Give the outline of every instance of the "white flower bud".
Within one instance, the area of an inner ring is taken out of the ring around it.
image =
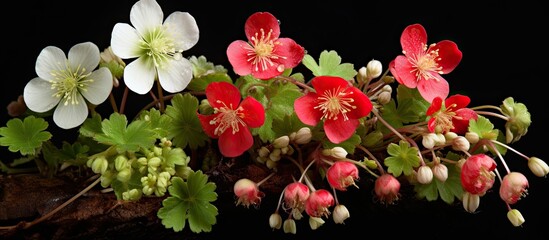
[[[345,159],[348,154],[348,153],[344,148],[340,147],[335,147],[331,149],[331,153],[330,155],[335,158],[340,159]]]
[[[294,141],[297,144],[306,144],[310,142],[312,137],[311,129],[307,127],[303,127],[297,131]]]
[[[384,85],[381,90],[381,91],[385,92],[392,93],[392,89],[391,85]]]
[[[281,149],[279,148],[287,147],[289,143],[289,136],[283,136],[274,140],[273,144],[274,148]]]
[[[269,219],[269,224],[271,228],[276,229],[280,229],[282,226],[282,217],[277,213],[272,213]]]
[[[451,142],[454,139],[458,136],[456,133],[452,132],[447,132],[446,134],[445,132],[445,136],[444,134],[447,143]]]
[[[370,79],[376,78],[380,76],[382,72],[382,65],[380,61],[376,60],[372,60],[370,61],[369,61],[366,67],[367,77]]]
[[[446,143],[446,139],[444,135],[441,133],[436,133],[435,136],[436,136],[435,141],[435,145],[437,146],[444,145]]]
[[[362,82],[368,81],[368,79],[367,68],[365,67],[361,67],[358,71],[357,75],[357,79],[359,83]]]
[[[273,150],[269,155],[269,159],[276,162],[277,160],[278,162],[281,158],[281,149],[277,148]]]
[[[534,174],[535,175],[539,177],[545,177],[549,172],[549,168],[548,164],[544,161],[536,157],[530,157],[528,160],[528,166],[530,169]]]
[[[426,165],[424,165],[420,167],[417,172],[417,181],[421,183],[422,184],[427,184],[431,182],[433,178],[433,173],[430,167]]]
[[[259,156],[264,158],[268,156],[270,153],[269,149],[268,148],[263,146],[263,147],[260,148],[258,152],[258,154]]]
[[[384,105],[390,102],[392,98],[392,96],[390,92],[384,92],[386,91],[379,93],[378,98],[378,103],[382,105]]]
[[[465,135],[465,136],[470,143],[473,144],[477,143],[478,142],[480,138],[479,138],[478,134],[477,134],[473,132],[467,132]]]
[[[436,140],[436,134],[432,133],[427,133],[429,134],[424,134],[422,137],[422,144],[425,148],[430,149],[431,149],[435,146]]]
[[[438,163],[440,164],[435,164],[432,170],[433,170],[433,174],[439,181],[444,182],[447,180],[448,176],[448,170],[446,165],[442,164]]]
[[[480,202],[480,196],[476,194],[472,194],[468,192],[465,191],[463,196],[462,199],[463,206],[466,211],[470,213],[474,213],[479,206]]]
[[[340,204],[336,206],[335,207],[333,211],[333,219],[336,224],[343,224],[346,219],[350,217],[350,214],[347,208],[343,205]]]
[[[286,219],[284,222],[283,227],[284,233],[289,233],[296,234],[296,230],[297,230],[295,221],[292,219]]]
[[[316,230],[317,229],[325,223],[325,222],[322,218],[318,217],[310,217],[309,220],[309,224],[312,230]]]
[[[511,209],[507,214],[507,216],[511,223],[516,227],[521,226],[525,221],[525,220],[521,213],[516,209]]]
[[[265,166],[266,165],[268,169],[272,169],[276,167],[277,163],[277,162],[270,159],[269,159],[265,162]]]
[[[469,150],[470,146],[470,144],[467,138],[462,136],[458,136],[452,140],[452,148],[457,151],[461,151],[465,152]]]

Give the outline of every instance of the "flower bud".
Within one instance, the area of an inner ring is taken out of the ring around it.
[[[136,201],[140,199],[142,195],[141,191],[140,191],[137,189],[132,189],[127,191],[126,191],[122,193],[122,199],[126,201]]]
[[[447,132],[443,135],[445,136],[446,142],[450,142],[458,136],[455,132]]]
[[[529,185],[526,177],[522,173],[518,172],[511,172],[504,176],[500,186],[499,194],[502,200],[509,204],[514,204],[524,196],[527,194],[527,189]]]
[[[312,137],[311,129],[307,127],[303,127],[297,131],[294,141],[297,144],[306,144],[310,142]]]
[[[472,132],[469,132],[465,133],[465,138],[472,144],[474,144],[478,142],[480,138],[479,137],[477,133]]]
[[[127,168],[128,166],[128,159],[123,155],[118,155],[115,159],[115,169],[118,171],[120,171]]]
[[[436,143],[436,134],[432,133],[427,133],[429,134],[424,134],[422,138],[422,144],[425,148],[429,149],[433,149]]]
[[[382,78],[382,79],[384,83],[389,84],[393,83],[395,80],[396,79],[392,76],[387,76],[389,75],[385,76]]]
[[[460,136],[458,136],[452,140],[452,148],[457,151],[461,151],[465,152],[469,150],[470,146],[470,144],[466,137]]]
[[[258,154],[259,156],[264,158],[268,156],[270,154],[270,150],[266,147],[264,147],[264,146],[260,148],[258,152]]]
[[[440,163],[433,165],[433,174],[439,181],[444,182],[447,180],[448,176],[448,170],[446,165]]]
[[[382,143],[383,138],[383,134],[381,131],[377,130],[371,132],[366,135],[362,142],[363,145],[367,147],[373,147],[381,143]]]
[[[479,206],[480,202],[480,196],[476,194],[468,193],[470,192],[465,191],[462,198],[463,200],[462,199],[463,206],[466,211],[470,213],[474,213]]]
[[[213,107],[212,107],[207,99],[205,99],[201,100],[201,101],[198,109],[200,114],[209,115],[214,113],[214,111]]]
[[[530,157],[528,160],[528,166],[534,175],[538,176],[539,177],[545,177],[549,172],[549,168],[548,164],[544,161],[536,157]]]
[[[382,72],[382,65],[380,61],[376,60],[373,60],[369,61],[366,67],[366,74],[368,79],[371,79],[376,78],[380,76]]]
[[[391,174],[387,173],[383,174],[375,180],[375,188],[374,188],[377,198],[382,202],[388,204],[392,204],[397,200],[399,196],[400,182]]]
[[[495,173],[493,172],[496,168],[496,162],[492,158],[487,155],[483,154],[476,154],[469,157],[464,163],[461,169],[461,181],[462,185],[466,191],[475,194],[483,195],[489,189],[493,186],[495,179]]]
[[[323,149],[322,154],[326,156],[331,156],[338,159],[345,159],[348,154],[346,150],[344,148],[340,147],[335,147],[331,149]]]
[[[352,185],[356,185],[355,180],[359,178],[359,174],[357,166],[353,163],[345,161],[336,161],[333,165],[329,167],[326,173],[326,177],[331,187],[341,191],[346,191],[348,186]]]
[[[361,67],[358,71],[357,75],[357,79],[360,84],[360,82],[364,82],[368,81],[367,67]]]
[[[378,103],[382,105],[384,105],[390,102],[392,98],[392,96],[390,92],[380,92],[378,96]]]
[[[127,168],[120,171],[119,171],[116,177],[120,182],[126,183],[130,180],[131,176],[131,168]]]
[[[112,182],[115,178],[115,173],[112,171],[104,171],[106,172],[102,173],[100,178],[101,180],[101,186],[105,188],[109,187]]]
[[[91,167],[93,172],[102,174],[107,170],[108,166],[108,161],[105,157],[101,156],[94,160]]]
[[[516,209],[511,209],[507,214],[507,216],[511,223],[516,227],[521,226],[525,221],[525,220],[521,213]]]
[[[269,219],[269,224],[271,228],[276,229],[280,229],[282,225],[282,217],[277,213],[272,213]]]
[[[153,157],[149,159],[147,164],[149,164],[147,165],[155,170],[156,170],[156,168],[160,166],[162,161],[159,157]]]
[[[295,220],[293,219],[286,219],[284,222],[283,227],[284,233],[289,233],[296,234],[296,229],[297,231]]]
[[[251,205],[257,205],[261,202],[261,198],[265,195],[260,191],[256,183],[246,178],[238,180],[234,185],[233,189],[234,193],[238,199],[236,204],[237,206],[241,204],[246,207],[248,207]]]
[[[266,160],[265,164],[268,169],[272,169],[276,167],[277,165],[277,161],[279,160],[275,161],[271,160],[273,159],[267,159],[267,162]]]
[[[273,147],[277,149],[284,148],[282,147],[287,147],[289,143],[289,136],[281,136],[273,141]]]
[[[350,217],[350,214],[347,208],[343,205],[340,204],[336,206],[335,207],[333,211],[333,219],[336,224],[341,224],[345,222],[343,221]]]
[[[322,218],[318,217],[310,217],[309,220],[309,224],[312,230],[316,230],[317,229],[325,223],[325,222]]]
[[[433,173],[430,167],[426,165],[422,165],[418,170],[417,177],[418,182],[419,182],[422,184],[428,184],[432,181],[433,177]]]

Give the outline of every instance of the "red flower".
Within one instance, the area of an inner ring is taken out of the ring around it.
[[[391,204],[398,200],[399,196],[399,192],[401,184],[393,175],[385,173],[383,174],[375,180],[375,185],[374,189],[377,197],[382,203]]]
[[[260,204],[262,196],[264,198],[264,193],[260,191],[257,184],[249,179],[244,178],[239,180],[234,184],[233,190],[237,198],[237,206],[241,204],[246,207],[249,207],[251,204],[256,206]]]
[[[469,157],[464,163],[461,169],[461,181],[462,185],[467,192],[474,194],[482,195],[486,193],[486,191],[492,187],[495,180],[495,175],[493,172],[496,167],[495,161],[490,157],[484,154],[477,154]]]
[[[291,209],[290,211],[293,217],[297,219],[300,219],[302,215],[301,214],[305,208],[305,204],[310,195],[310,191],[307,185],[300,182],[294,182],[287,185],[284,191],[284,200],[286,209]]]
[[[219,138],[218,143],[220,151],[225,157],[235,157],[240,155],[250,148],[253,144],[253,140],[252,135],[248,127],[259,127],[264,123],[265,117],[265,112],[261,103],[251,97],[247,97],[240,103],[241,97],[239,90],[232,84],[225,82],[212,82],[206,88],[206,95],[209,102],[214,110],[214,114],[210,115],[197,114],[205,133],[212,138]]]
[[[342,191],[346,191],[348,186],[355,185],[355,180],[359,178],[358,169],[354,163],[343,161],[338,161],[328,168],[326,175],[328,181],[331,186],[336,189]]]
[[[478,120],[478,116],[475,111],[466,107],[470,102],[470,98],[463,95],[456,94],[447,98],[443,103],[441,97],[435,97],[432,102],[425,115],[432,117],[428,121],[428,128],[430,132],[445,133],[451,131],[457,134],[465,134],[468,129],[470,119]]]
[[[286,68],[293,68],[299,64],[305,55],[305,49],[290,38],[279,38],[280,32],[280,27],[277,19],[271,14],[267,12],[258,12],[251,15],[247,20],[245,24],[245,31],[248,41],[238,40],[231,43],[227,50],[228,59],[233,68],[234,72],[242,76],[251,74],[256,78],[264,80],[272,78],[281,75]]]
[[[499,192],[500,196],[506,203],[510,204],[514,204],[524,196],[527,194],[527,189],[529,185],[527,178],[523,174],[519,172],[509,172],[503,179],[500,188]]]
[[[400,40],[404,55],[400,55],[390,62],[389,67],[392,74],[399,83],[404,85],[409,88],[417,88],[424,99],[430,102],[437,96],[444,99],[449,95],[449,83],[440,75],[450,73],[458,65],[462,58],[462,53],[454,42],[447,40],[440,41],[436,44],[427,45],[427,34],[423,26],[419,24],[414,24],[406,27],[401,36]]]
[[[330,214],[329,208],[334,205],[335,201],[331,193],[325,189],[321,189],[315,191],[311,193],[305,204],[305,209],[308,215],[312,217],[319,217],[326,216]]]
[[[340,143],[350,138],[355,131],[359,124],[359,119],[369,114],[373,107],[368,97],[360,90],[352,85],[343,78],[331,76],[320,76],[314,78],[311,82],[316,92],[310,92],[303,96],[296,99],[294,106],[298,117],[303,123],[314,126],[320,121],[324,119],[324,130],[329,140],[334,143]]]

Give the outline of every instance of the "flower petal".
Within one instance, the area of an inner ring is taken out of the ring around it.
[[[162,25],[163,17],[163,12],[160,6],[156,0],[140,0],[133,5],[130,11],[130,21],[132,24],[140,34],[140,35],[144,36],[153,29]]]
[[[111,35],[111,48],[114,54],[123,59],[135,58],[141,55],[140,42],[141,38],[137,30],[128,24],[124,23],[117,23],[114,27]]]
[[[84,122],[88,115],[88,109],[86,103],[84,99],[79,93],[75,95],[78,104],[66,104],[66,105],[62,103],[58,105],[54,112],[53,117],[54,122],[60,127],[64,129],[70,129],[76,127],[80,125]]]
[[[65,71],[67,68],[66,64],[67,60],[65,53],[59,48],[54,46],[48,46],[42,50],[37,58],[36,64],[35,66],[35,70],[37,74],[41,79],[49,81],[52,80],[58,81],[51,72],[56,72]]]
[[[152,88],[153,84],[155,80],[155,76],[156,72],[154,66],[144,58],[138,58],[126,66],[124,70],[124,80],[127,87],[134,92],[141,94],[145,94],[149,92]]]
[[[302,60],[305,54],[305,49],[300,45],[296,43],[293,39],[287,38],[279,38],[278,41],[281,44],[276,44],[272,54],[279,56],[284,56],[283,58],[279,58],[278,61],[285,69],[289,68],[293,68],[297,66]]]
[[[218,140],[219,149],[222,155],[226,157],[236,157],[241,155],[253,145],[253,138],[251,133],[246,126],[240,126],[239,131],[233,134],[232,131],[226,131],[222,133]]]
[[[371,111],[373,107],[373,106],[370,100],[362,91],[355,87],[350,88],[345,91],[348,92],[352,91],[353,92],[346,97],[351,98],[355,101],[352,104],[356,107],[348,112],[347,116],[352,119],[359,119],[368,115]]]
[[[318,106],[317,97],[318,95],[315,93],[309,93],[305,95],[296,99],[294,103],[294,107],[296,114],[301,121],[305,124],[312,126],[316,126],[320,120],[322,116],[322,112],[313,108]]]
[[[262,80],[267,80],[280,75],[285,71],[284,66],[282,66],[277,63],[273,62],[275,64],[271,66],[269,66],[265,69],[260,68],[262,67],[257,68],[253,67],[252,70],[252,75],[256,78]]]
[[[342,118],[337,118],[336,120],[328,119],[324,120],[324,130],[326,135],[331,142],[337,144],[342,142],[350,138],[354,133],[359,124],[359,120],[355,119],[351,119],[345,120]]]
[[[51,89],[51,84],[43,79],[37,77],[33,79],[27,83],[24,89],[23,96],[25,103],[30,110],[40,113],[48,111],[54,108],[59,102],[60,98],[54,96],[56,89]]]
[[[455,111],[456,115],[452,118],[453,127],[452,131],[458,134],[464,134],[468,131],[469,121],[471,119],[477,120],[478,119],[478,115],[474,110],[467,108],[462,108]]]
[[[470,102],[470,98],[467,96],[459,94],[456,94],[449,97],[445,100],[445,104],[446,108],[452,111],[456,111],[454,110],[465,108]],[[451,106],[454,105],[455,103],[455,106]]]
[[[264,124],[265,118],[265,111],[263,105],[251,96],[248,96],[242,101],[240,105],[243,109],[242,111],[243,115],[244,116],[240,118],[249,126],[247,127],[255,128],[260,127]]]
[[[252,37],[258,38],[262,38],[264,33],[267,37],[267,34],[271,34],[269,39],[277,39],[280,34],[280,27],[278,21],[275,16],[268,12],[256,12],[249,17],[245,23],[245,33],[248,39],[248,40],[252,41]],[[260,31],[265,31],[263,33]]]
[[[433,133],[435,132],[436,124],[436,117],[433,117],[428,120],[428,128],[429,132]]]
[[[229,83],[225,82],[211,82],[206,88],[206,94],[208,101],[213,108],[229,107],[232,109],[238,108],[241,99],[241,95],[238,89],[233,85]]]
[[[454,42],[449,40],[444,40],[439,42],[433,47],[428,50],[429,52],[432,48],[434,50],[438,50],[439,58],[436,60],[439,66],[442,67],[442,73],[445,74],[452,72],[457,66],[460,62],[462,58],[462,53]]]
[[[440,97],[436,97],[432,100],[431,104],[427,110],[426,114],[427,116],[431,116],[436,112],[437,112],[441,109],[442,105],[442,99]]]
[[[432,79],[419,81],[417,86],[418,90],[421,95],[426,101],[431,102],[435,97],[439,97],[445,100],[449,93],[449,85],[447,81],[439,75],[433,72],[432,74],[434,78]]]
[[[349,82],[346,80],[340,77],[332,76],[319,76],[312,79],[311,83],[315,90],[318,95],[321,95],[327,91],[332,92],[336,89],[346,89],[351,86]]]
[[[403,49],[403,53],[408,57],[415,57],[419,55],[424,53],[424,47],[427,43],[427,34],[425,28],[420,24],[413,24],[406,27],[403,32],[400,39],[401,45]]]
[[[171,34],[175,41],[176,48],[185,51],[192,47],[198,42],[199,38],[199,29],[195,19],[192,15],[186,12],[178,12],[174,12],[168,16],[164,23],[164,26],[167,27],[167,31]]]
[[[84,98],[94,105],[98,105],[104,102],[110,94],[113,87],[112,77],[111,73],[107,67],[104,67],[92,72],[87,79],[93,79],[93,81],[87,86],[86,91],[80,91]]]
[[[100,52],[98,47],[94,43],[90,42],[80,43],[75,45],[69,50],[68,55],[68,63],[70,64],[72,72],[76,72],[80,75],[88,74],[89,73],[96,69],[99,64],[100,58]]]
[[[197,114],[200,122],[204,131],[210,138],[214,138],[215,139],[219,137],[215,134],[215,130],[217,127],[217,125],[210,124],[211,120],[213,120],[218,114],[207,115]]]
[[[164,66],[158,69],[158,78],[163,89],[171,93],[179,92],[185,89],[193,78],[192,69],[192,65],[189,60],[185,58],[180,58],[182,59],[166,61]]]
[[[415,68],[408,60],[405,56],[399,55],[391,62],[390,66],[390,70],[392,74],[399,83],[404,85],[409,88],[416,88],[418,81],[416,76],[414,73]]]
[[[245,76],[251,74],[252,70],[252,66],[250,61],[248,61],[249,55],[248,57],[248,52],[247,48],[252,48],[247,42],[240,40],[236,40],[231,43],[228,47],[226,53],[229,61],[232,66],[235,73],[241,76]]]

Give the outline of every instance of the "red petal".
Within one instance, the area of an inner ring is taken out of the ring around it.
[[[256,12],[250,16],[247,20],[245,24],[245,32],[247,37],[250,42],[252,37],[261,38],[262,34],[261,29],[264,31],[265,37],[272,30],[270,33],[270,39],[277,39],[280,34],[280,27],[278,21],[271,13],[267,12]]]
[[[390,70],[392,74],[398,82],[405,85],[406,87],[411,88],[415,88],[417,87],[417,83],[418,81],[416,76],[413,72],[417,69],[407,60],[409,59],[402,55],[396,57],[393,61],[393,66]]]
[[[247,125],[248,126],[254,128],[262,126],[265,120],[265,112],[264,108],[262,104],[252,97],[248,96],[242,102],[240,106],[243,108],[242,113],[245,115],[241,118]]]
[[[423,98],[428,102],[432,102],[434,98],[439,97],[445,100],[449,93],[449,85],[447,81],[438,74],[433,72],[432,74],[435,78],[427,80],[424,79],[419,81],[417,86],[418,90]]]
[[[251,66],[252,74],[255,78],[262,80],[268,80],[272,78],[280,75],[283,73],[284,69],[283,68],[280,72],[278,68],[279,64],[275,62],[273,66],[268,66],[268,68],[264,70],[261,70],[261,68],[257,68],[257,71],[256,68],[253,66]]]
[[[477,120],[478,119],[478,115],[477,114],[474,110],[467,108],[462,108],[455,111],[456,115],[452,119],[452,121],[454,128],[451,130],[457,134],[464,134],[468,131],[469,121],[471,119]]]
[[[470,102],[470,98],[467,96],[459,94],[456,94],[449,97],[445,100],[445,105],[447,109],[451,108],[450,111],[455,111],[459,109],[465,108]],[[457,105],[454,107],[452,107],[453,104]]]
[[[373,106],[370,100],[362,91],[355,87],[351,87],[345,92],[348,92],[353,91],[351,92],[353,93],[348,96],[354,100],[353,104],[357,107],[356,108],[347,113],[348,117],[352,119],[358,119],[367,116],[371,111],[373,107]]]
[[[427,110],[426,114],[427,116],[431,116],[433,113],[437,112],[441,109],[442,103],[442,99],[439,97],[435,97],[431,103],[430,107]]]
[[[240,105],[241,95],[238,89],[233,85],[227,82],[211,82],[206,88],[206,94],[208,101],[211,106],[215,108],[226,107],[230,107],[231,109],[235,109]]]
[[[462,52],[460,51],[455,43],[449,40],[443,40],[438,43],[427,51],[439,49],[439,57],[437,60],[438,65],[442,67],[443,74],[446,74],[454,70],[460,62],[462,58]]]
[[[425,52],[423,48],[427,44],[427,35],[426,31],[422,25],[418,24],[413,24],[406,27],[402,34],[400,39],[401,45],[406,56],[417,56]]]
[[[331,142],[337,144],[342,142],[350,138],[354,133],[359,124],[359,120],[353,119],[345,120],[341,117],[335,120],[326,119],[324,123],[324,130],[326,135]]]
[[[218,136],[214,134],[215,128],[216,130],[217,125],[214,125],[210,124],[210,121],[218,115],[218,114],[207,115],[197,114],[200,122],[204,131],[209,137],[214,138],[218,138]]]
[[[293,39],[287,38],[279,38],[277,42],[280,44],[275,44],[275,47],[273,51],[273,55],[279,56],[283,56],[283,58],[280,58],[276,61],[286,69],[289,68],[293,68],[297,66],[302,60],[305,54],[305,49],[300,45],[296,43]]]
[[[305,124],[312,126],[316,126],[322,117],[322,113],[318,110],[313,108],[318,106],[317,97],[317,93],[309,93],[305,95],[296,99],[294,103],[294,108],[299,119]]]
[[[436,119],[434,116],[432,119],[431,117],[428,121],[428,128],[429,132],[433,133],[435,132],[436,124],[435,125],[436,121]]]
[[[249,130],[246,126],[240,125],[239,127],[239,131],[233,134],[231,129],[227,129],[224,133],[221,134],[218,141],[219,149],[222,155],[226,157],[236,157],[241,155],[253,145],[253,138]]]
[[[251,73],[252,66],[250,61],[248,61],[249,56],[247,55],[248,51],[245,49],[251,47],[246,41],[238,40],[231,43],[228,47],[226,52],[229,61],[232,66],[235,73],[241,76],[252,74]]]
[[[339,88],[341,89],[345,89],[349,87],[350,87],[350,83],[346,80],[340,77],[330,76],[319,76],[312,79],[311,82],[312,85],[316,91],[317,94],[320,95],[327,91],[332,91]]]

